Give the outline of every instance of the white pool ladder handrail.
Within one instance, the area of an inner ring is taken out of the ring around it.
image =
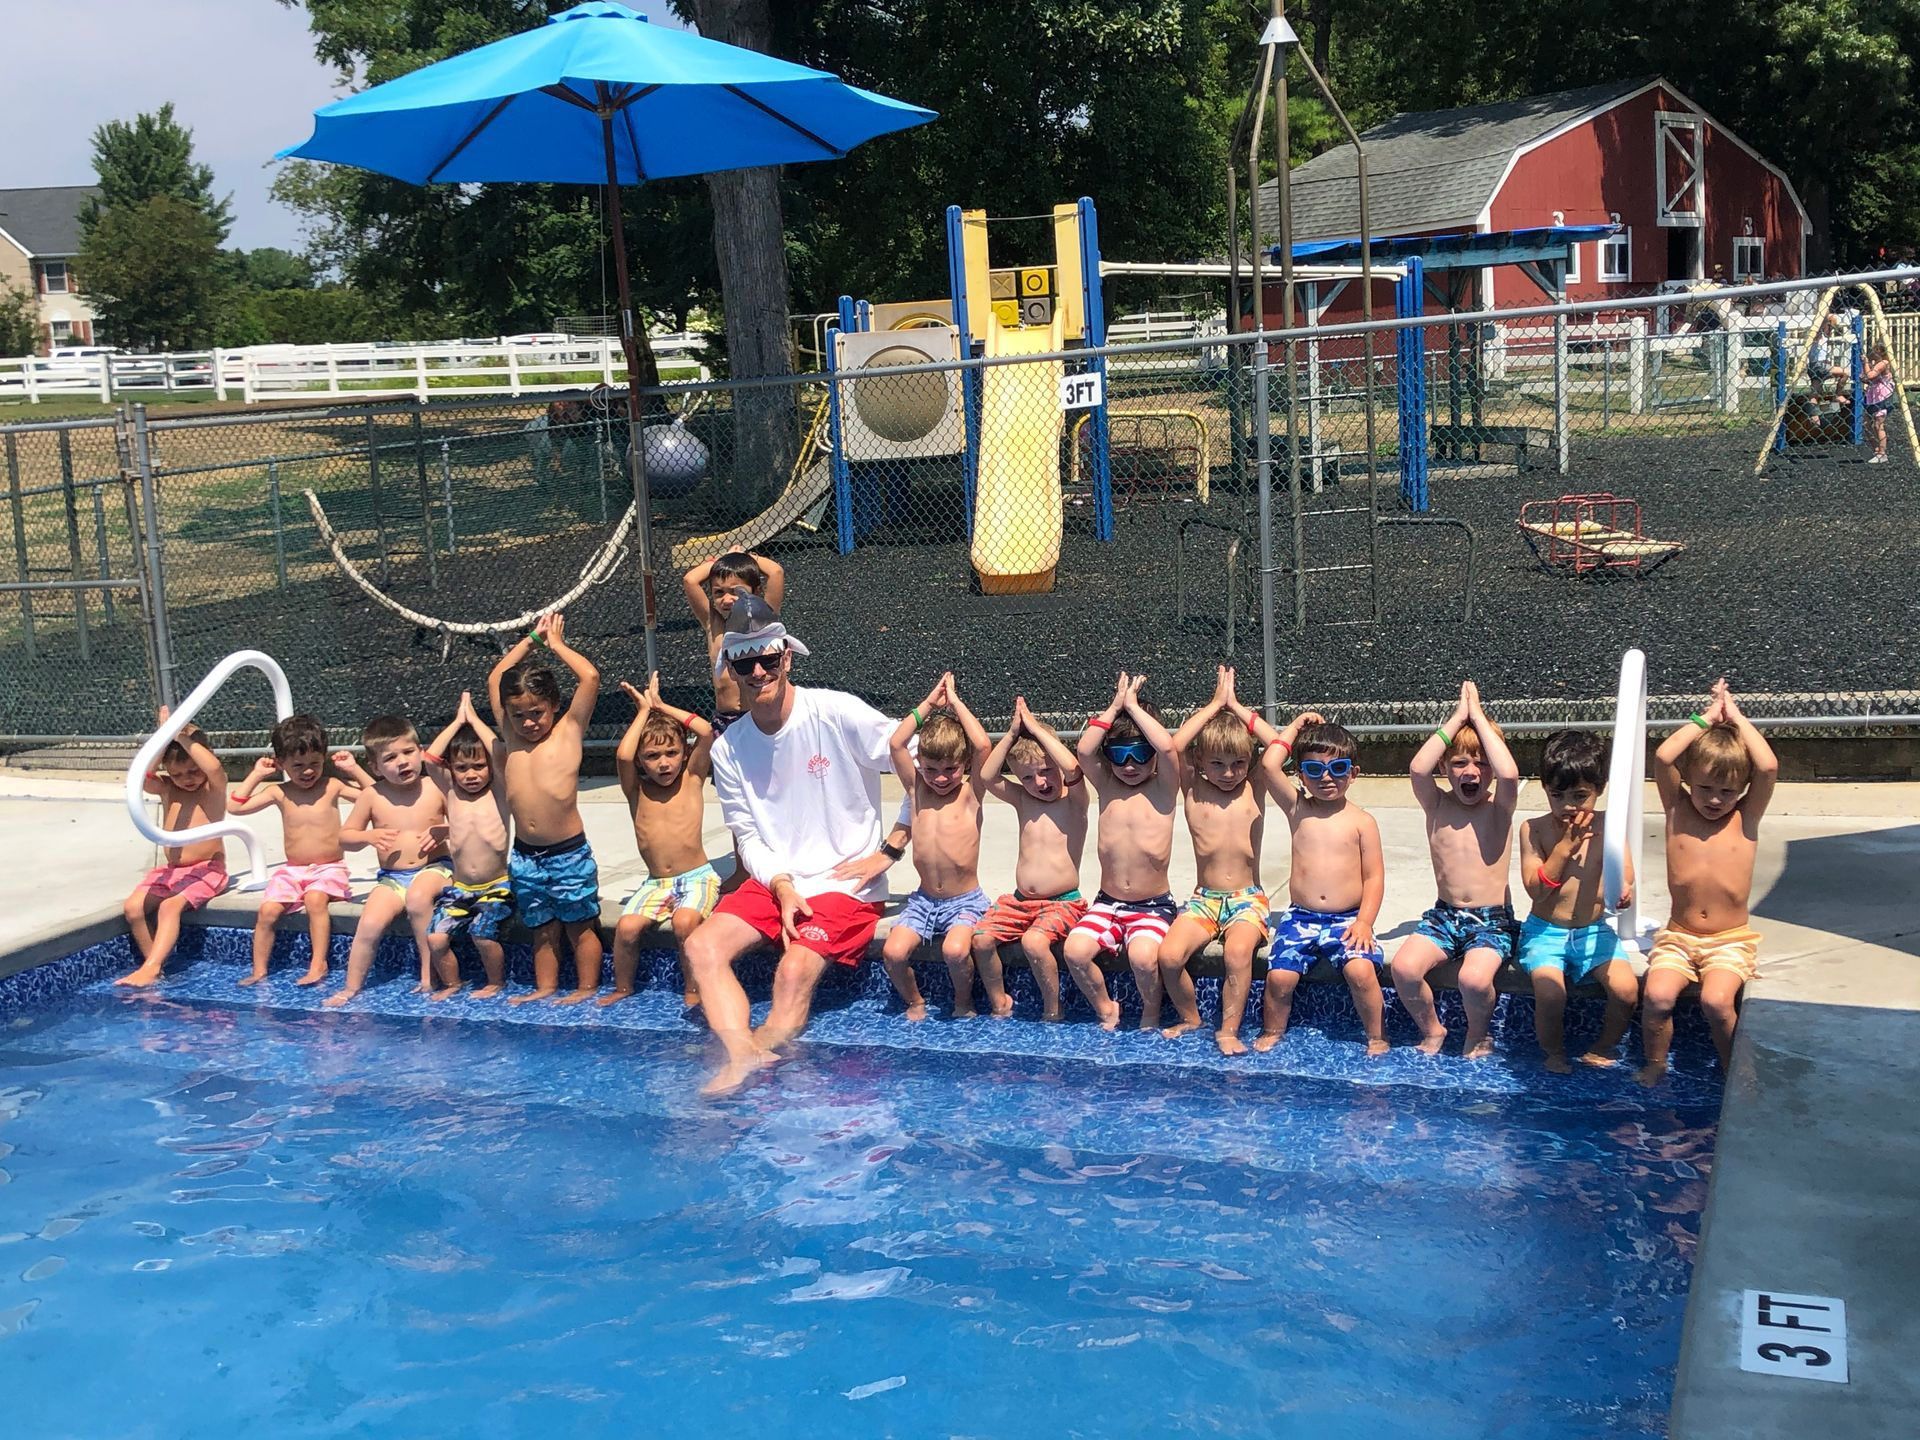
[[[251,667],[264,673],[272,689],[276,722],[292,715],[290,688],[284,670],[272,657],[258,650],[242,650],[223,658],[142,746],[127,770],[126,795],[129,814],[137,831],[160,846],[176,846],[209,839],[230,837],[240,840],[248,853],[249,875],[234,888],[255,889],[266,885],[267,867],[263,844],[254,826],[235,816],[176,831],[164,830],[146,814],[145,778],[158,764],[161,753],[237,669]]]
[[[1647,945],[1639,915],[1639,896],[1644,886],[1643,853],[1648,693],[1646,658],[1642,650],[1628,649],[1622,658],[1616,704],[1603,838],[1604,895],[1607,905],[1615,911],[1616,932],[1623,944],[1642,951]],[[1623,905],[1629,852],[1634,882],[1631,895]]]

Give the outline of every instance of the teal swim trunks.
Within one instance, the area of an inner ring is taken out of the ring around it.
[[[1561,969],[1568,985],[1577,984],[1611,961],[1627,958],[1613,924],[1604,920],[1576,928],[1563,927],[1531,915],[1522,924],[1517,963],[1530,975],[1538,969]]]

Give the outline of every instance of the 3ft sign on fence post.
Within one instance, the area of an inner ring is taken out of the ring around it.
[[[1061,407],[1066,411],[1096,408],[1101,405],[1103,397],[1103,377],[1099,371],[1089,371],[1084,373],[1062,376],[1058,383]]]

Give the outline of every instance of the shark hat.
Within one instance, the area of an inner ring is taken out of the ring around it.
[[[771,605],[760,595],[746,594],[736,600],[729,615],[715,666],[716,674],[730,661],[755,656],[776,655],[788,650],[802,656],[810,653],[807,646],[786,630]]]

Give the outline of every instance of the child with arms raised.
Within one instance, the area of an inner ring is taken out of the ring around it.
[[[182,917],[187,910],[203,906],[225,890],[228,880],[223,837],[165,848],[162,865],[149,871],[128,897],[123,908],[141,965],[115,983],[132,987],[147,987],[158,981],[177,941]],[[224,818],[227,806],[227,783],[224,769],[197,726],[185,725],[163,750],[156,766],[145,777],[143,790],[162,799],[161,829],[174,833]],[[164,705],[157,714],[163,725],[170,712]]]
[[[1105,1030],[1117,1029],[1121,1013],[1097,961],[1102,954],[1124,953],[1142,998],[1141,1029],[1159,1028],[1162,994],[1158,951],[1176,915],[1169,885],[1175,799],[1179,790],[1179,767],[1175,745],[1150,703],[1139,699],[1147,677],[1121,673],[1113,699],[1102,714],[1091,717],[1075,749],[1084,771],[1093,782],[1100,806],[1096,840],[1101,886],[1093,904],[1067,937],[1062,952],[1075,982]]]
[[[1224,1055],[1245,1054],[1239,1031],[1250,989],[1253,955],[1268,933],[1268,901],[1260,880],[1259,865],[1264,826],[1264,775],[1253,771],[1256,723],[1235,698],[1233,672],[1222,665],[1214,695],[1173,734],[1171,768],[1176,769],[1196,864],[1196,892],[1169,928],[1158,950],[1160,977],[1178,1018],[1163,1034],[1171,1039],[1200,1027],[1196,988],[1185,970],[1190,957],[1216,935],[1223,936],[1225,974],[1215,1044]]]
[[[351,899],[338,806],[341,800],[359,801],[359,787],[327,774],[327,735],[311,715],[297,714],[279,722],[270,733],[271,757],[261,757],[230,796],[229,814],[244,815],[273,807],[281,819],[286,860],[270,874],[255,922],[251,974],[239,983],[247,987],[266,979],[277,921],[290,905],[298,904],[308,913],[312,953],[308,972],[296,983],[309,987],[325,977],[329,969],[330,902]],[[352,766],[352,757],[344,750],[332,756],[337,766]],[[277,769],[285,771],[285,781],[267,783]]]
[[[1356,740],[1345,728],[1310,710],[1299,715],[1273,739],[1263,757],[1276,802],[1289,823],[1291,838],[1289,905],[1274,923],[1263,996],[1262,1030],[1253,1048],[1268,1051],[1286,1034],[1294,991],[1311,965],[1320,959],[1340,967],[1365,1033],[1367,1056],[1378,1056],[1390,1049],[1384,1033],[1384,998],[1378,970],[1385,959],[1373,932],[1384,897],[1384,867],[1380,831],[1372,816],[1347,796],[1358,769]],[[1290,754],[1295,760],[1299,784],[1289,783],[1283,767]],[[1255,738],[1267,739],[1264,722],[1258,723]]]
[[[642,940],[649,930],[666,925],[682,943],[718,903],[722,881],[706,856],[702,836],[713,729],[705,720],[669,705],[661,698],[657,671],[644,694],[622,681],[622,689],[637,702],[637,713],[615,752],[619,780],[629,806],[639,851],[648,868],[648,877],[625,902],[614,938],[614,989],[597,1003],[607,1006],[633,994]],[[688,1007],[699,1003],[697,990],[683,965],[683,1001]]]
[[[990,741],[982,726],[958,696],[951,673],[943,674],[923,703],[904,717],[890,739],[894,767],[909,795],[913,859],[921,883],[904,905],[883,946],[883,964],[912,1021],[924,1020],[927,1008],[910,963],[922,942],[938,938],[953,986],[953,1019],[973,1017],[973,930],[990,904],[979,884],[977,870]],[[997,998],[989,992],[990,1004],[1005,1002],[1004,987]],[[918,734],[917,756],[909,746]]]
[[[1596,735],[1564,730],[1547,737],[1540,774],[1550,811],[1529,821],[1521,828],[1519,854],[1522,880],[1533,906],[1520,934],[1518,961],[1529,977],[1535,998],[1535,1028],[1548,1071],[1569,1074],[1564,1019],[1568,987],[1593,977],[1606,989],[1608,1000],[1601,1033],[1580,1061],[1600,1068],[1615,1065],[1614,1052],[1630,1024],[1640,985],[1605,909],[1601,815],[1594,809],[1604,788],[1608,761],[1607,745]]]
[[[709,667],[714,676],[715,711],[713,725],[716,736],[745,714],[745,705],[739,681],[727,667],[718,665],[719,650],[732,609],[740,596],[750,594],[763,597],[776,618],[783,607],[785,579],[783,568],[770,558],[745,551],[733,551],[710,558],[686,572],[682,584],[689,605],[705,637],[709,653]]]
[[[1058,1021],[1064,1018],[1054,946],[1063,940],[1087,910],[1079,888],[1089,806],[1082,768],[1056,734],[1027,709],[1023,696],[1016,698],[1011,726],[984,763],[990,792],[1015,808],[1019,826],[1014,893],[997,898],[973,931],[974,958],[993,1016],[1011,1015],[1012,1001],[1006,989],[999,948],[1003,943],[1019,942],[1040,993],[1043,1020]]]
[[[475,999],[497,996],[505,986],[505,957],[500,937],[514,912],[509,875],[509,820],[502,744],[473,708],[471,693],[463,692],[457,714],[428,750],[427,760],[438,767],[446,809],[446,850],[452,877],[435,900],[427,939],[439,987],[431,998],[446,999],[462,988],[454,941],[464,934],[480,958],[487,983],[475,993]]]
[[[1642,1015],[1644,1063],[1637,1077],[1643,1085],[1655,1085],[1666,1073],[1674,1006],[1687,984],[1695,982],[1723,1069],[1729,1065],[1740,990],[1755,975],[1759,935],[1749,927],[1749,905],[1760,824],[1775,787],[1779,765],[1769,745],[1741,712],[1723,678],[1715,684],[1707,711],[1692,717],[1661,744],[1656,756],[1656,780],[1667,819],[1667,866],[1672,908],[1668,926],[1655,936],[1645,986]]]
[[[347,845],[372,845],[378,854],[379,868],[353,937],[344,987],[324,1003],[335,1008],[351,1001],[363,987],[379,945],[394,919],[404,912],[414,936],[419,966],[418,994],[433,990],[428,932],[433,908],[451,873],[444,861],[446,806],[442,789],[426,778],[426,759],[412,723],[398,715],[381,715],[369,720],[363,730],[363,749],[374,774],[368,775],[349,759],[341,766],[363,789],[342,831]]]
[[[514,833],[509,869],[512,892],[523,923],[533,932],[535,990],[512,999],[513,1004],[553,998],[559,986],[560,943],[570,943],[576,964],[576,988],[562,1003],[585,1002],[598,989],[602,952],[598,923],[600,903],[597,869],[576,803],[583,742],[598,694],[600,676],[594,665],[565,642],[563,615],[549,613],[496,664],[489,677],[490,706],[505,743],[504,768]],[[559,683],[549,665],[530,657],[538,642],[575,675],[574,695],[563,711]]]
[[[1395,954],[1391,969],[1397,993],[1420,1035],[1418,1049],[1437,1054],[1447,1039],[1426,976],[1433,968],[1453,960],[1459,962],[1458,985],[1468,1017],[1465,1056],[1479,1059],[1492,1053],[1490,1026],[1496,999],[1495,981],[1500,968],[1513,954],[1514,920],[1508,896],[1508,872],[1520,772],[1500,732],[1484,713],[1476,685],[1468,679],[1450,721],[1426,740],[1409,763],[1413,789],[1423,813],[1439,897]],[[1442,789],[1434,774],[1443,763],[1450,788]]]

